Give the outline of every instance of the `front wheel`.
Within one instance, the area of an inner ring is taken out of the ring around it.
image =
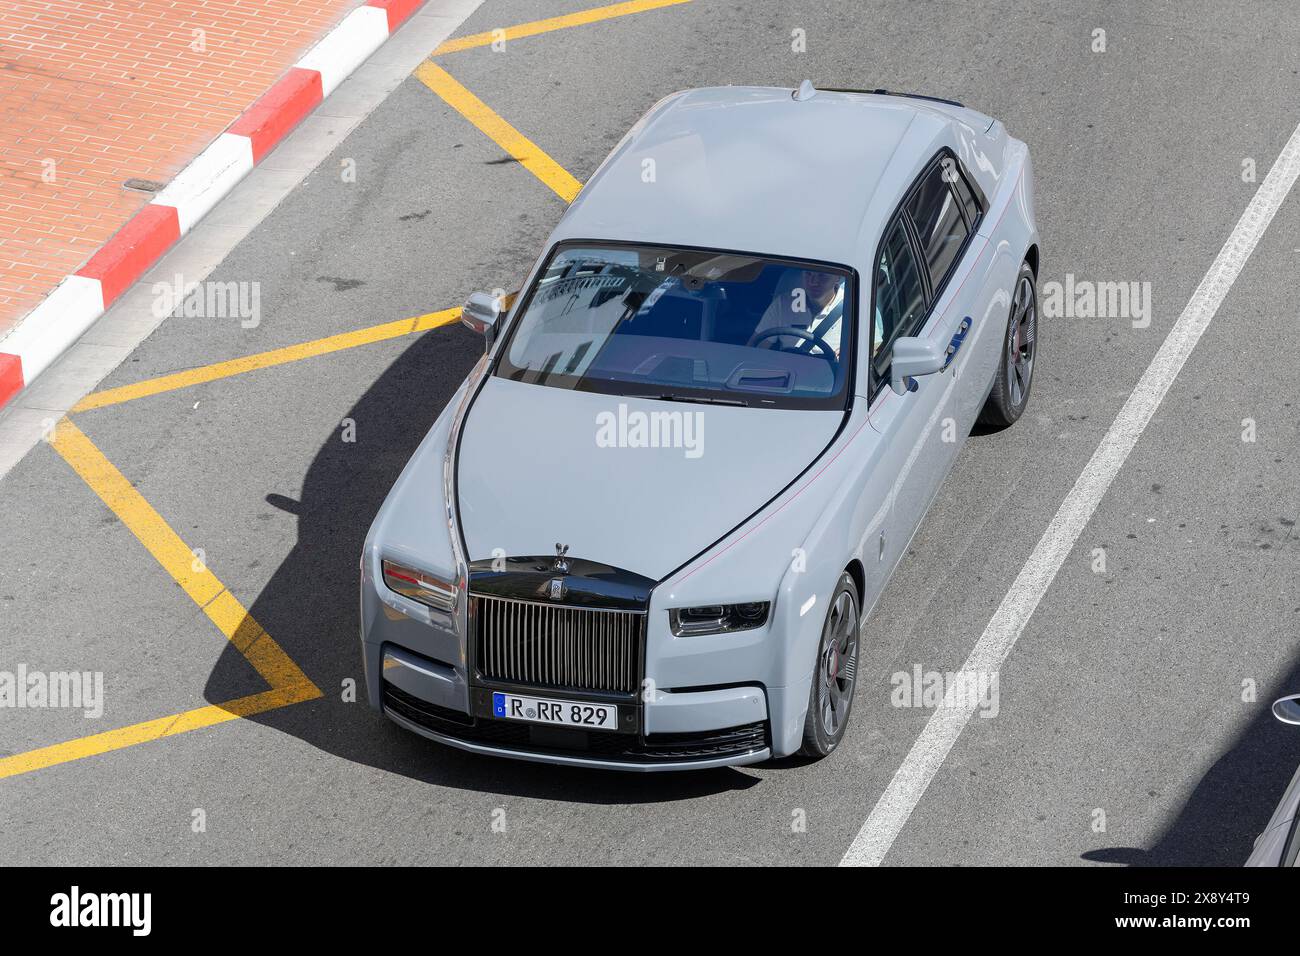
[[[1015,423],[1024,411],[1028,400],[1036,356],[1037,336],[1037,303],[1035,277],[1028,263],[1022,263],[1016,283],[1000,360],[991,391],[979,417],[980,424],[996,429],[1006,428]]]
[[[857,589],[852,577],[846,571],[841,577],[832,596],[821,636],[806,718],[801,753],[812,758],[825,757],[838,746],[845,732],[852,704],[858,659],[860,616]]]

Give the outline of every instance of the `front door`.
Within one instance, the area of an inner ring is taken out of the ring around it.
[[[893,511],[880,552],[889,569],[898,561],[964,444],[976,411],[970,409],[975,350],[964,347],[975,328],[965,320],[973,314],[982,281],[963,281],[971,275],[984,244],[971,238],[971,224],[953,182],[952,156],[943,152],[932,162],[913,187],[884,237],[875,270],[877,339],[873,362],[881,388],[873,406],[872,425],[882,432],[894,455]],[[946,370],[914,379],[912,390],[898,396],[888,387],[892,343],[902,336],[927,337],[947,345],[957,335],[965,335]]]

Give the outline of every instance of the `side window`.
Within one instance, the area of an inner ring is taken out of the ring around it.
[[[932,284],[936,290],[941,286],[956,260],[966,238],[968,231],[956,198],[947,181],[955,171],[941,161],[930,168],[907,206],[907,210],[913,221],[928,265]]]
[[[889,363],[890,348],[896,338],[914,333],[926,313],[925,294],[918,261],[901,218],[896,218],[887,230],[880,248],[880,257],[875,268],[874,319],[872,334],[872,356],[877,373],[883,375]]]

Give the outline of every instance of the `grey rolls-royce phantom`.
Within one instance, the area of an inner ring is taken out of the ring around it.
[[[635,124],[566,210],[510,309],[485,293],[470,296],[462,318],[486,338],[486,351],[398,478],[369,531],[361,563],[361,634],[370,703],[398,724],[433,740],[470,751],[554,763],[638,770],[687,769],[749,763],[796,753],[825,757],[843,740],[854,697],[860,648],[875,639],[864,623],[978,417],[993,428],[1012,424],[1027,404],[1037,356],[1038,239],[1028,149],[992,118],[950,101],[891,93],[818,89],[806,82],[797,89],[731,87],[685,91],[666,98]]]

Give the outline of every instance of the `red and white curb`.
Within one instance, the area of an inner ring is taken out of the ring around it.
[[[426,0],[370,0],[350,13],[129,221],[73,275],[68,276],[0,342],[0,410],[75,343],[106,310],[184,235],[305,117],[384,42]]]

